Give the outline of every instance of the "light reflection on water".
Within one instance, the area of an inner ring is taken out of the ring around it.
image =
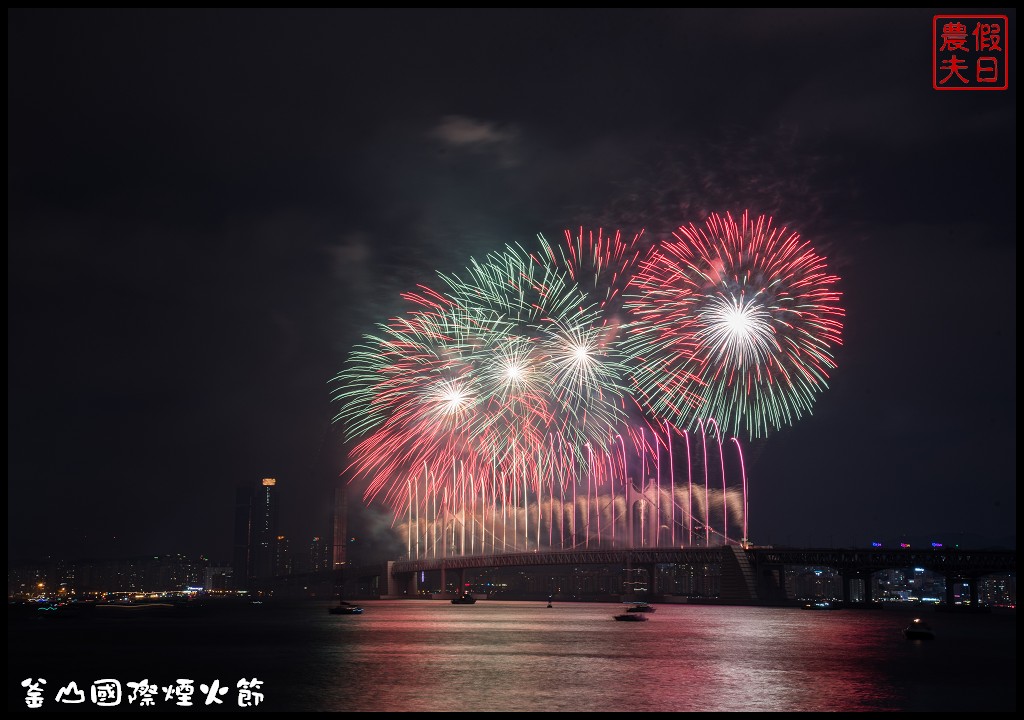
[[[363,601],[363,615],[329,615],[329,602],[277,604],[187,618],[102,619],[9,623],[9,709],[25,710],[22,678],[46,676],[54,689],[74,679],[82,687],[102,677],[133,681],[146,677],[162,685],[179,677],[233,684],[241,677],[263,679],[265,700],[258,710],[416,712],[687,711],[1016,711],[1016,647],[1015,614],[967,615],[931,612],[928,619],[938,635],[934,641],[906,641],[900,632],[913,615],[911,610],[827,610],[658,604],[646,623],[620,623],[612,619],[623,607],[613,603],[563,603],[488,601],[462,607],[445,601]]]
[[[369,604],[363,616],[343,618],[326,616],[320,619],[328,639],[320,660],[336,684],[310,707],[337,710],[450,711],[829,711],[995,709],[1015,708],[1015,619],[1009,618],[945,616],[953,626],[975,625],[971,634],[946,636],[927,645],[905,640],[900,632],[908,617],[900,611],[808,610],[661,604],[645,623],[618,623],[611,618],[621,607],[607,604],[559,603],[549,610],[543,603],[483,601],[473,606],[455,606],[437,601],[383,601]],[[1000,634],[993,635],[989,658],[966,658],[957,654],[986,639],[976,631],[1013,621],[1008,643],[997,651]],[[968,701],[955,689],[977,684],[993,688]]]

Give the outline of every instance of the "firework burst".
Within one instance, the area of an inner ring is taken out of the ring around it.
[[[843,310],[839,305],[838,278],[827,271],[825,260],[795,233],[774,226],[764,215],[753,220],[745,212],[737,223],[731,216],[712,215],[703,227],[683,226],[643,262],[631,281],[626,306],[639,320],[627,346],[638,400],[657,416],[669,418],[676,426],[693,428],[701,417],[716,417],[724,430],[759,438],[810,413],[816,396],[827,386],[830,372],[836,368],[832,349],[841,344]]]
[[[357,442],[351,455],[357,474],[370,478],[366,497],[381,495],[397,509],[409,505],[407,477],[420,472],[442,485],[457,474],[493,485],[492,492],[508,493],[508,483],[525,474],[524,463],[551,463],[536,452],[556,439],[559,447],[575,457],[607,447],[623,422],[626,399],[626,372],[615,343],[604,329],[604,316],[563,269],[512,246],[470,264],[462,274],[442,275],[443,293],[424,288],[404,296],[412,306],[406,314],[381,326],[351,353],[348,365],[335,379],[334,399],[342,405],[336,419],[344,422],[348,439]]]

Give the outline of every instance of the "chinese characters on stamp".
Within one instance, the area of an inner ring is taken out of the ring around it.
[[[933,17],[933,88],[937,90],[1006,90],[1008,86],[1008,17],[1003,15],[937,15]]]

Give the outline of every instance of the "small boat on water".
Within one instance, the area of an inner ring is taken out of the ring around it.
[[[819,600],[804,604],[802,609],[817,610],[827,610],[836,609],[836,606],[832,602],[824,600]]]
[[[451,603],[456,605],[463,604],[474,604],[478,601],[469,593],[465,593],[461,595],[451,599]]]
[[[649,620],[643,613],[627,612],[613,616],[616,621],[640,622]]]
[[[650,613],[655,612],[655,608],[646,602],[634,602],[636,603],[631,603],[627,609],[627,612],[632,613]]]
[[[29,616],[55,618],[68,618],[91,617],[98,603],[92,601],[62,600],[60,601],[43,601],[18,603],[14,605],[9,604],[9,610],[17,606],[20,610],[20,615]]]
[[[909,640],[929,640],[934,639],[934,632],[928,623],[919,618],[914,618],[910,624],[903,630],[904,637]]]
[[[364,609],[360,606],[354,605],[340,600],[339,605],[329,608],[329,613],[337,615],[349,615],[362,614]]]

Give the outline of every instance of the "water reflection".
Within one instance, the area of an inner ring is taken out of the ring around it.
[[[808,612],[801,609],[659,604],[646,623],[614,622],[621,604],[594,603],[482,601],[474,605],[409,601],[362,601],[363,615],[329,615],[330,602],[308,602],[190,617],[8,622],[9,709],[25,710],[22,679],[41,676],[55,689],[73,680],[81,687],[101,678],[169,684],[179,677],[234,686],[241,677],[262,679],[265,699],[259,710],[372,712],[715,711],[1014,711],[1016,707],[1016,615],[933,613],[929,619],[937,638],[928,643],[905,640],[901,631],[916,613],[901,610]]]
[[[334,669],[334,688],[315,707],[332,710],[459,711],[861,711],[911,709],[929,701],[918,694],[941,683],[971,683],[979,668],[943,666],[950,657],[923,657],[902,638],[900,613],[852,611],[809,613],[786,609],[661,605],[648,623],[615,623],[616,605],[561,603],[550,609],[539,603],[487,601],[468,608],[433,602],[373,602],[357,623],[322,622],[332,648],[324,650],[320,662]],[[1006,687],[995,690],[982,703],[1016,701],[1012,675],[1003,671]],[[996,674],[983,682],[999,682]]]

